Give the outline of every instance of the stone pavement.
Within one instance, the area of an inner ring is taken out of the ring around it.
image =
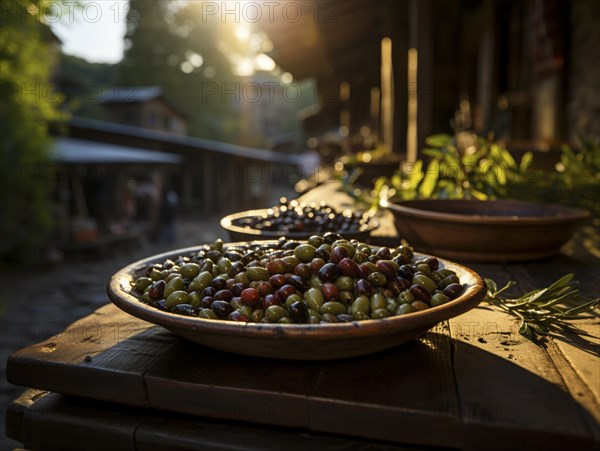
[[[78,319],[89,314],[109,301],[105,289],[110,276],[119,269],[136,260],[172,249],[186,247],[213,241],[218,238],[228,239],[227,234],[219,227],[219,216],[200,220],[180,220],[177,226],[177,241],[171,245],[162,245],[145,241],[135,244],[117,246],[100,256],[92,251],[72,256],[61,264],[51,269],[28,269],[4,271],[0,275],[0,405],[2,416],[0,428],[0,451],[9,451],[20,445],[4,436],[4,422],[6,407],[23,391],[22,387],[13,386],[6,381],[6,359],[16,350],[44,340],[60,332],[68,325]]]

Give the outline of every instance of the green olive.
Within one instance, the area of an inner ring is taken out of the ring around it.
[[[213,277],[211,273],[207,271],[203,271],[191,281],[188,287],[190,291],[200,291],[204,289],[210,285],[213,279]]]
[[[318,276],[314,275],[316,276],[312,276],[309,281],[309,285],[313,288],[317,289],[321,290],[320,289],[323,284],[323,282]]]
[[[391,298],[387,298],[388,300],[388,302],[386,306],[387,310],[392,314],[394,314],[396,311],[399,305],[399,304],[396,299]]]
[[[308,244],[312,245],[313,247],[317,248],[322,245],[324,241],[322,237],[318,235],[314,235],[308,238]]]
[[[294,249],[294,254],[300,261],[305,263],[309,262],[313,259],[316,249],[313,245],[309,244],[301,244]]]
[[[315,288],[311,288],[305,293],[304,298],[306,302],[308,307],[316,311],[320,311],[321,307],[324,303],[324,298],[323,293],[319,290]]]
[[[414,310],[411,305],[412,304],[404,303],[406,304],[401,304],[397,309],[396,311],[396,315],[401,315],[413,312]]]
[[[164,278],[164,276],[162,272],[155,268],[153,268],[150,273],[149,276],[149,278],[153,281],[163,280]]]
[[[348,305],[352,303],[354,299],[354,296],[352,291],[339,291],[338,298],[339,302],[340,302],[345,305]]]
[[[418,300],[410,304],[414,311],[421,311],[430,308],[426,303],[420,300]]]
[[[406,290],[399,294],[397,298],[400,304],[410,304],[416,300],[414,296],[410,291]]]
[[[446,303],[450,300],[447,296],[442,293],[435,293],[431,298],[430,303],[432,307],[438,306]]]
[[[337,323],[339,322],[336,316],[336,315],[329,313],[324,313],[322,316],[321,322],[324,323]]]
[[[335,284],[340,291],[352,291],[354,288],[354,281],[351,277],[345,276],[341,276],[335,279]]]
[[[362,252],[358,251],[357,250],[352,258],[353,262],[354,261],[358,264],[364,263],[368,261],[368,258],[366,254]]]
[[[238,310],[249,319],[250,319],[253,312],[252,307],[251,307],[247,305],[242,305]]]
[[[385,308],[378,308],[371,313],[371,318],[375,319],[379,319],[384,318],[391,316],[391,313]]]
[[[172,279],[168,281],[165,287],[163,296],[164,298],[168,298],[173,292],[178,291],[183,289],[185,285],[183,279],[179,276],[177,276]]]
[[[431,275],[431,268],[425,263],[419,263],[421,264],[417,264],[415,269],[419,272],[423,273],[424,275],[429,276],[430,273]]]
[[[253,267],[247,268],[246,273],[250,281],[254,281],[258,280],[265,281],[270,277],[269,273],[267,269],[262,267],[256,266],[257,267]]]
[[[292,304],[296,302],[300,302],[302,301],[302,297],[300,295],[296,294],[290,294],[286,299],[285,304],[288,309],[289,309]]]
[[[283,261],[287,264],[288,268],[288,272],[293,272],[296,266],[302,262],[299,258],[294,255],[290,255],[282,258]]]
[[[231,306],[234,310],[239,310],[242,306],[246,305],[242,303],[241,298],[234,298],[229,301],[229,302]]]
[[[442,279],[451,275],[455,275],[455,273],[453,271],[446,268],[442,268],[435,271],[440,277]]]
[[[384,274],[380,272],[377,271],[370,273],[367,278],[367,280],[371,283],[376,286],[382,286],[386,285],[388,281]]]
[[[178,277],[180,278],[181,277],[179,273],[177,273],[169,272],[166,276],[165,278],[165,282],[169,282],[175,278]]]
[[[322,316],[320,312],[314,309],[310,308],[308,310],[309,318],[312,317],[313,317],[317,318],[317,324],[322,318]]]
[[[251,282],[246,272],[244,271],[235,275],[234,280],[235,283],[241,283],[245,285],[250,285]]]
[[[203,310],[202,308],[198,314],[199,319],[200,318],[209,319],[217,319],[217,317],[215,313],[210,309],[208,308],[204,308]]]
[[[415,275],[412,280],[413,285],[414,284],[421,285],[425,288],[426,288],[429,293],[432,294],[436,291],[436,285],[434,281],[428,277],[424,275]]]
[[[140,277],[140,278],[136,280],[134,286],[136,290],[140,293],[143,293],[147,287],[149,287],[153,282],[151,278],[147,277]]]
[[[261,321],[264,317],[264,310],[260,309],[254,309],[249,317],[249,319],[253,322],[257,322],[255,323],[261,322]]]
[[[368,316],[371,309],[371,301],[367,296],[361,295],[356,298],[353,302],[351,306],[351,314],[357,319],[362,319],[358,316]]]
[[[459,285],[460,281],[459,279],[455,274],[451,274],[443,279],[438,285],[441,290],[442,290],[452,283],[458,283]]]
[[[217,264],[217,268],[221,274],[227,274],[230,270],[232,265],[231,261],[227,258],[224,257],[219,260]]]
[[[323,314],[329,313],[337,316],[338,315],[347,312],[347,308],[342,303],[335,301],[331,301],[329,302],[325,302],[321,307],[320,312]]]
[[[386,308],[387,304],[387,300],[386,297],[379,293],[372,295],[370,299],[371,307],[371,311],[378,309]]]
[[[214,264],[213,264],[212,260],[208,259],[204,259],[200,265],[200,272],[209,271],[207,272],[212,272]]]
[[[186,263],[180,267],[180,272],[181,276],[188,279],[192,279],[196,277],[200,272],[200,265],[196,263],[191,262],[187,263]]]
[[[166,299],[166,306],[170,309],[179,304],[188,303],[189,298],[189,294],[185,291],[179,290],[180,291],[175,291],[169,295]]]
[[[189,304],[193,306],[194,307],[199,307],[201,304],[202,299],[202,295],[197,291],[192,291],[194,292],[189,293]]]
[[[282,318],[288,315],[288,313],[286,309],[278,305],[271,305],[266,309],[265,313],[265,317],[271,322],[276,323]]]

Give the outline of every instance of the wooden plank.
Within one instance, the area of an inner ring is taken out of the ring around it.
[[[306,449],[317,449],[321,451],[361,450],[386,451],[409,451],[414,448],[400,445],[310,432],[304,429],[288,428],[276,429],[174,414],[148,409],[135,408],[72,397],[36,390],[28,390],[7,408],[7,418],[10,422],[9,437],[19,441],[29,448],[38,451],[61,449],[65,451],[87,449],[153,451],[157,449],[167,449],[172,451],[195,450],[281,450],[298,451]]]
[[[7,364],[7,380],[12,384],[99,399],[110,400],[137,405],[147,405],[147,397],[142,376],[153,359],[163,349],[167,349],[177,339],[163,329],[128,315],[111,304],[74,323],[61,333],[43,342],[18,351],[9,358]]]
[[[16,424],[6,431],[10,437],[23,443],[25,448],[38,451],[51,450],[77,451],[82,450],[103,450],[112,449],[126,451],[135,451],[135,430],[147,417],[138,411],[125,409],[111,410],[108,404],[95,403],[79,398],[67,398],[57,394],[35,390],[28,390],[8,408],[7,416],[12,416],[12,421],[20,420],[21,434],[15,434]]]
[[[75,324],[66,331],[94,323],[100,332],[83,334],[87,339],[65,344],[64,349],[61,340],[69,342],[74,335],[66,333],[15,354],[9,363],[9,380],[13,383],[26,380],[45,388],[51,385],[92,398],[109,399],[120,404],[149,405],[156,408],[282,425],[307,426],[314,430],[412,443],[477,448],[477,440],[494,436],[494,447],[512,446],[512,439],[529,446],[547,445],[546,440],[559,447],[566,443],[589,446],[591,442],[576,403],[567,392],[562,376],[548,355],[530,342],[520,341],[513,320],[499,311],[477,309],[449,322],[457,341],[451,349],[446,330],[438,328],[421,341],[367,357],[331,362],[282,362],[227,354],[186,342],[159,328],[139,327],[123,328],[133,320],[110,305],[100,310],[95,322],[87,323],[94,315]],[[457,399],[449,359],[454,350]],[[457,406],[458,400],[463,414],[464,428]],[[93,348],[89,337],[97,337]],[[106,330],[113,331],[110,340]]]
[[[414,451],[414,448],[395,444],[388,444],[371,440],[365,440],[314,433],[302,429],[280,428],[268,428],[203,419],[194,419],[184,416],[168,418],[153,418],[141,425],[136,434],[136,441],[137,451],[153,451],[157,449],[167,449],[172,451],[197,450],[215,451],[222,450],[265,450],[279,451],[284,449],[288,451],[301,451],[312,449],[323,451],[367,450],[378,451]]]
[[[178,347],[172,348],[171,352],[156,360],[144,376],[149,398],[150,405],[156,408],[205,416],[287,426],[308,427],[308,415],[306,399],[316,380],[321,363],[264,359],[226,353],[182,340]]]
[[[461,423],[451,359],[451,343],[447,331],[447,323],[438,326],[423,339],[369,357],[330,362],[323,370],[315,389],[310,397],[310,428],[315,430],[362,436],[425,445],[461,447]]]
[[[582,416],[596,442],[600,444],[600,365],[597,358],[600,353],[600,319],[573,322],[576,326],[586,331],[590,336],[570,334],[550,339],[545,345],[550,357],[560,372],[566,386],[570,393],[578,401]],[[591,297],[598,294],[593,291],[598,288],[596,283],[599,276],[593,264],[574,264],[571,258],[561,255],[549,260],[536,262],[525,265],[513,265],[510,270],[525,292],[545,287],[569,272],[574,272],[576,280],[580,281],[580,289],[583,295]]]
[[[464,448],[477,450],[485,441],[487,449],[592,449],[594,441],[581,418],[578,404],[567,391],[561,374],[546,351],[519,335],[517,323],[509,316],[492,308],[479,307],[450,321],[451,332],[454,339],[454,367],[464,426]]]
[[[384,428],[361,428],[351,422],[344,427],[340,422],[323,422],[324,414],[318,406],[327,406],[332,413],[341,405],[358,403],[361,414],[367,415],[373,424],[385,424],[401,415],[423,425],[423,418],[433,417],[453,427],[459,422],[456,418],[445,419],[457,401],[447,398],[448,384],[440,384],[449,372],[429,351],[430,346],[419,345],[398,348],[390,352],[343,362],[308,362],[259,359],[225,353],[188,342],[158,328],[132,319],[110,304],[70,327],[65,332],[45,342],[18,352],[11,357],[8,370],[10,382],[14,383],[130,405],[147,405],[159,409],[199,415],[295,427],[314,427],[319,430],[402,441],[411,430],[390,433]],[[384,370],[407,380],[408,384],[377,386],[378,380],[372,376],[370,395],[364,398],[366,379],[371,372],[380,373]],[[423,388],[430,373],[437,375],[434,391],[424,398],[412,390],[419,380]],[[409,371],[407,366],[412,360],[424,368],[419,372]],[[341,374],[359,371],[362,376],[349,378]],[[334,387],[342,379],[344,389],[336,393]],[[319,388],[313,392],[319,378],[323,378]],[[445,409],[439,416],[435,410],[441,406]],[[441,396],[439,403],[429,398]],[[313,394],[316,402],[310,405]],[[408,378],[403,372],[414,374]],[[116,333],[125,330],[125,334]]]

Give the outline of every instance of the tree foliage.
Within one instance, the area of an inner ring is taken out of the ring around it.
[[[48,133],[49,122],[60,119],[58,107],[60,98],[53,90],[49,80],[52,61],[52,53],[47,42],[49,29],[39,21],[39,12],[46,4],[45,0],[31,0],[27,2],[12,0],[3,0],[0,4],[0,165],[1,170],[0,209],[0,259],[5,260],[9,257],[33,255],[45,241],[53,223],[52,201],[54,176],[51,166],[49,151],[50,139]]]
[[[233,77],[230,65],[225,56],[218,49],[216,44],[218,31],[215,23],[202,23],[200,10],[201,2],[190,2],[181,7],[171,0],[156,2],[152,1],[132,0],[127,18],[126,51],[120,67],[120,79],[125,85],[138,86],[159,85],[191,114],[190,134],[225,141],[235,141],[235,129],[231,106],[222,100],[220,95],[210,94],[216,83],[232,83]],[[202,64],[189,73],[183,73],[181,66],[194,55],[199,55],[202,59]],[[228,118],[224,122],[220,118]]]

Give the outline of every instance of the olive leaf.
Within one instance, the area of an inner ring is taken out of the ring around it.
[[[534,290],[514,299],[499,296],[516,283],[512,281],[499,290],[495,281],[489,279],[485,279],[488,288],[488,292],[485,300],[491,304],[518,318],[520,322],[519,329],[520,334],[532,340],[546,335],[555,336],[563,336],[567,333],[572,333],[578,335],[590,336],[587,332],[569,323],[569,321],[597,318],[596,308],[600,303],[600,297],[588,300],[581,297],[577,288],[579,282],[574,280],[574,274],[567,274],[546,288]],[[582,315],[587,311],[588,315]]]

